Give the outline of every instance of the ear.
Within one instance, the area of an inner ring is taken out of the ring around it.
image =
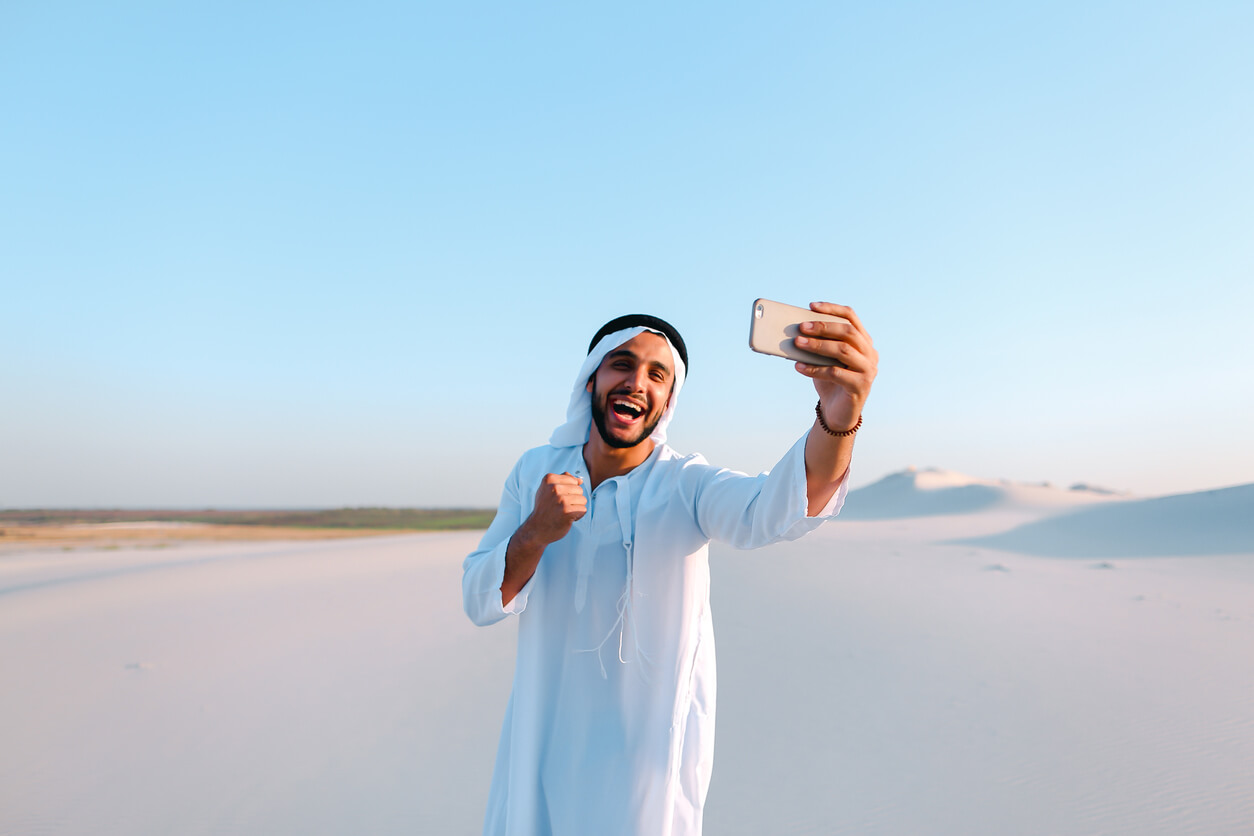
[[[594,382],[595,378],[595,373],[589,377],[587,382],[585,386],[585,391],[591,394],[593,391]]]

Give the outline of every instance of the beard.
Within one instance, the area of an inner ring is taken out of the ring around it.
[[[658,413],[653,419],[642,424],[638,434],[633,438],[618,438],[613,436],[608,432],[606,422],[606,412],[603,405],[604,400],[597,391],[594,386],[591,396],[592,421],[603,440],[609,447],[620,449],[627,449],[637,446],[651,436],[659,423],[665,410]]]

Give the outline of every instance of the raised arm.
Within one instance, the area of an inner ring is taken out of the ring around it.
[[[878,356],[870,336],[851,307],[816,301],[810,305],[812,311],[844,317],[848,323],[811,321],[800,324],[803,335],[795,339],[796,345],[804,350],[839,360],[845,366],[820,366],[796,363],[797,371],[813,380],[819,399],[819,412],[807,440],[805,452],[808,510],[811,515],[817,514],[833,496],[851,461],[855,430],[860,426],[863,408],[877,372]]]

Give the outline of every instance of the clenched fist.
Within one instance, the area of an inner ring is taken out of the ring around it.
[[[535,572],[545,547],[561,539],[568,533],[574,522],[585,515],[587,508],[587,500],[582,487],[582,480],[567,472],[560,474],[551,473],[544,476],[536,493],[533,511],[513,535],[507,547],[505,573],[501,589],[503,606],[510,602]]]
[[[560,474],[550,473],[543,477],[536,493],[533,511],[523,526],[527,531],[527,536],[537,542],[546,545],[561,539],[568,533],[574,522],[584,516],[587,510],[587,500],[582,487],[582,480],[567,472]]]

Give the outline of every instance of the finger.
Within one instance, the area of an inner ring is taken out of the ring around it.
[[[794,365],[796,370],[803,375],[815,380],[833,383],[852,392],[858,392],[868,388],[870,382],[867,375],[860,371],[845,369],[835,366],[826,366],[812,365],[798,362]]]
[[[837,338],[828,336],[819,337],[815,336],[798,336],[794,338],[794,343],[797,347],[810,352],[834,357],[853,345],[850,341],[852,335]]]
[[[798,337],[793,341],[798,348],[810,353],[832,358],[840,365],[859,371],[866,371],[872,367],[873,363],[867,351],[850,342],[839,340]]]
[[[852,324],[847,322],[838,322],[814,320],[800,322],[799,329],[807,336],[822,338],[851,340],[857,338],[861,335]]]
[[[542,481],[547,484],[560,485],[578,485],[582,483],[582,479],[573,475],[568,472],[565,472],[560,474],[552,473],[546,475]]]
[[[799,373],[808,377],[815,378],[821,377],[828,379],[834,379],[838,376],[834,374],[829,374],[826,372],[839,372],[844,370],[837,366],[826,366],[809,364],[801,362],[796,362],[794,367]]]
[[[801,327],[801,335],[795,339],[799,341],[796,345],[803,346],[802,340],[814,340],[816,346],[820,342],[841,343],[853,347],[857,351],[868,353],[874,349],[870,337],[859,331],[849,322],[802,322]],[[814,351],[813,348],[805,348],[809,351]]]
[[[832,340],[817,340],[806,338],[798,338],[794,341],[798,347],[808,352],[832,358],[845,367],[855,371],[865,372],[871,368],[871,361],[866,355],[848,343]]]
[[[862,351],[868,350],[871,344],[869,336],[859,331],[850,323],[841,323],[818,321],[808,321],[800,323],[800,329],[804,335],[795,339],[799,341],[803,339],[836,341],[846,343]]]
[[[869,336],[859,317],[851,307],[825,302],[811,302],[810,309],[816,312],[839,316],[846,319],[861,333]]]

